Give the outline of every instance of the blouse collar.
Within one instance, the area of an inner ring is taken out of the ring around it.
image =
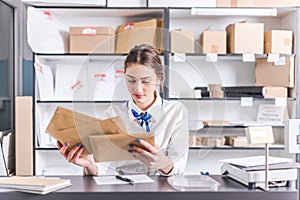
[[[140,113],[144,112],[148,112],[152,117],[151,116],[151,121],[154,120],[154,121],[158,120],[161,113],[161,112],[163,105],[163,100],[160,96],[156,90],[156,99],[154,103],[146,110],[144,111],[138,108],[136,104],[134,102],[132,98],[128,101],[128,114],[130,118],[130,119],[135,120],[135,117],[133,115],[131,110],[133,109],[140,114]]]

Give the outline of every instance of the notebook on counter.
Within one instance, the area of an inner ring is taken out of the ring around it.
[[[71,185],[71,181],[68,179],[53,178],[39,177],[34,177],[30,176],[26,177],[18,176],[11,176],[13,177],[8,177],[0,178],[0,187],[9,188],[15,189],[19,191],[33,193],[41,194],[45,194]]]

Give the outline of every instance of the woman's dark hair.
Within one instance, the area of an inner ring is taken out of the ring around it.
[[[163,91],[164,75],[164,67],[161,62],[159,55],[159,53],[156,49],[149,45],[145,44],[141,44],[132,48],[129,53],[125,60],[124,65],[124,70],[126,74],[126,71],[127,67],[133,64],[138,64],[146,66],[155,70],[156,75],[160,80],[160,89],[161,93]]]

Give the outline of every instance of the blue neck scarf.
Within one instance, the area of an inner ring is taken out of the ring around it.
[[[142,126],[142,128],[145,121],[146,128],[146,132],[150,132],[149,122],[148,121],[151,117],[151,115],[147,112],[142,115],[137,113],[138,112],[133,109],[131,109],[133,116],[137,118],[141,126]]]

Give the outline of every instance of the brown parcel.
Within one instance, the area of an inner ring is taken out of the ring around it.
[[[116,53],[128,53],[133,46],[141,44],[145,43],[153,46],[157,49],[162,52],[163,46],[163,20],[159,19],[151,19],[151,20],[136,22],[129,22],[123,25],[118,26],[117,30],[117,34]]]
[[[115,36],[114,29],[110,27],[70,27],[70,53],[114,53],[115,49]]]
[[[264,24],[262,23],[236,23],[230,25],[226,27],[227,35],[227,43],[228,53],[234,54],[249,53],[263,54],[264,48]]]
[[[270,30],[272,31],[265,32],[264,35],[264,53],[273,53],[288,54],[292,54],[293,32],[289,30]]]
[[[202,50],[202,53],[211,53],[226,54],[227,49],[226,42],[226,31],[213,31],[209,30],[211,31],[204,31],[200,36],[199,40],[200,46]]]
[[[108,161],[99,156],[103,152],[95,152],[94,150],[99,148],[100,143],[98,144],[93,141],[91,146],[90,140],[91,142],[90,136],[98,136],[98,141],[102,139],[104,144],[109,140],[111,145],[106,146],[106,152],[110,152],[105,158],[109,157],[109,161],[115,161],[122,160],[135,159],[132,157],[124,157],[119,156],[120,151],[115,151],[116,149],[115,145],[124,150],[128,155],[127,149],[128,145],[132,143],[139,145],[135,142],[136,136],[142,138],[148,142],[153,145],[154,143],[154,135],[149,133],[145,134],[141,134],[131,135],[125,131],[125,127],[121,119],[118,117],[111,118],[104,120],[97,119],[62,107],[58,107],[55,112],[46,130],[50,135],[63,144],[67,142],[70,144],[69,147],[70,149],[79,143],[84,145],[85,149],[82,155],[87,155],[93,153],[97,161],[100,161],[97,158],[102,158],[101,161],[102,161]],[[96,149],[95,144],[97,147]]]
[[[267,62],[267,58],[257,58],[256,61],[255,75],[256,79],[256,86],[269,86],[290,87],[294,87],[295,83],[294,80],[295,70],[294,61],[294,57],[292,56],[290,57],[286,57],[285,60],[285,64],[283,65],[275,65],[275,64],[271,62]]]
[[[174,30],[170,31],[170,49],[171,53],[194,53],[194,31],[190,30],[185,30],[177,29],[179,30]]]

